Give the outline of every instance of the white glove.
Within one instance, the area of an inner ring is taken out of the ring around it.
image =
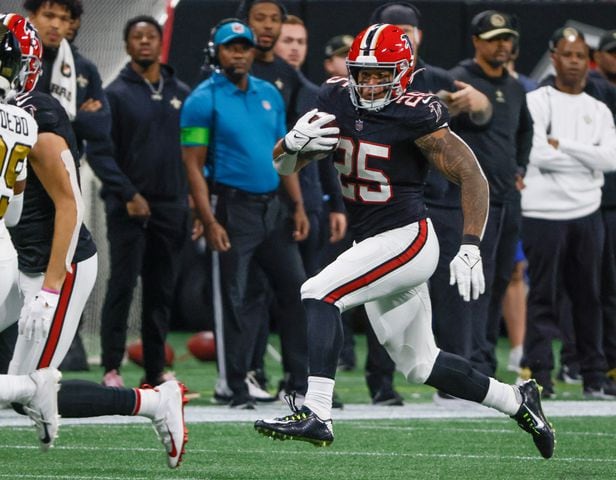
[[[326,127],[324,126],[335,120],[335,116],[331,114],[319,113],[317,109],[313,109],[298,119],[292,130],[285,135],[284,140],[284,148],[287,153],[304,152],[327,152],[334,149],[339,140],[337,137],[327,137],[327,135],[339,136],[339,128],[334,126]],[[318,114],[319,118],[311,122],[309,121]]]
[[[450,285],[457,284],[459,293],[463,300],[468,302],[471,298],[475,301],[485,290],[485,282],[481,257],[479,247],[475,245],[467,244],[461,244],[459,251],[450,264]]]
[[[21,311],[18,326],[19,334],[24,336],[26,340],[32,340],[39,342],[47,338],[52,320],[59,300],[59,293],[55,293],[45,290],[41,290],[29,303],[24,305]]]

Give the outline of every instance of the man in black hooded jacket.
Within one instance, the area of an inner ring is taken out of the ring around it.
[[[511,276],[515,251],[521,223],[520,192],[532,141],[532,120],[527,107],[524,89],[518,81],[509,75],[505,65],[510,58],[514,39],[519,36],[516,20],[511,15],[491,10],[479,13],[472,19],[471,30],[475,54],[473,59],[464,60],[450,72],[453,77],[471,85],[486,95],[492,104],[493,110],[492,118],[483,130],[459,128],[456,131],[475,153],[487,178],[490,189],[490,212],[481,246],[486,284],[486,294],[462,308],[469,308],[472,327],[471,344],[452,350],[461,353],[470,347],[470,358],[472,365],[484,374],[493,375],[496,369],[495,345],[498,337],[501,301]],[[440,341],[450,348],[463,337],[458,333],[470,326],[461,325],[451,317],[438,319],[435,314],[435,330]],[[448,276],[434,275],[431,281],[432,289],[452,298],[457,295],[456,290],[448,285]],[[442,200],[444,204],[460,197],[455,185],[450,184]],[[448,338],[448,342],[442,342],[443,335]]]
[[[154,18],[147,16],[138,16],[127,21],[124,32],[126,48],[131,60],[105,90],[111,108],[112,134],[115,161],[138,191],[129,202],[116,192],[103,189],[110,246],[111,272],[102,314],[101,334],[102,340],[102,361],[105,372],[104,383],[117,386],[122,383],[119,370],[125,347],[127,319],[137,277],[141,275],[143,291],[141,328],[146,384],[157,385],[164,381],[163,370],[165,363],[164,344],[170,321],[170,312],[179,265],[177,258],[188,236],[188,224],[187,183],[181,157],[180,144],[179,116],[182,104],[190,89],[175,77],[171,68],[158,62],[162,44],[162,29]]]

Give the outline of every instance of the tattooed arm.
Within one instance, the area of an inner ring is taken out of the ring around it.
[[[489,198],[488,184],[476,158],[470,148],[447,128],[442,128],[416,140],[415,142],[429,161],[451,181],[459,185],[461,190],[461,202],[464,221],[463,228],[463,235],[459,251],[450,264],[450,285],[457,284],[459,294],[465,301],[476,300],[485,290],[485,281],[479,245],[484,232],[488,214]]]
[[[472,150],[447,128],[442,128],[415,140],[416,144],[428,160],[451,181],[459,185],[461,190],[461,203],[464,221],[463,234],[468,239],[476,238],[478,244],[483,235],[488,213],[489,196],[488,183],[478,162]]]

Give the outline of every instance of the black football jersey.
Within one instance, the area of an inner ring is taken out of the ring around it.
[[[24,202],[22,215],[18,224],[10,229],[12,239],[18,253],[19,269],[27,273],[40,273],[46,270],[50,254],[54,228],[55,210],[53,202],[48,195],[36,174],[28,161],[27,185],[24,194]],[[36,91],[17,97],[15,104],[25,110],[32,115],[38,124],[39,134],[47,132],[53,133],[65,139],[75,160],[77,173],[79,172],[78,155],[75,137],[68,116],[58,101],[49,95]],[[87,259],[97,251],[89,231],[83,224],[80,230],[78,242],[74,256],[73,262],[77,262]]]
[[[446,127],[449,119],[447,109],[435,95],[411,91],[377,112],[355,108],[350,99],[346,78],[334,77],[321,86],[318,99],[318,110],[335,114],[341,135],[340,144],[333,157],[338,173],[354,239],[358,241],[385,231],[403,226],[427,217],[423,197],[424,184],[429,164],[416,145],[415,140],[438,129]]]

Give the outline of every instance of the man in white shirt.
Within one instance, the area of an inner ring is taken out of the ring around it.
[[[557,292],[563,285],[571,299],[577,347],[586,398],[616,398],[616,384],[608,380],[605,374],[607,367],[602,345],[601,322],[600,279],[604,230],[599,210],[604,172],[616,169],[616,134],[613,118],[607,106],[583,92],[588,67],[589,51],[582,34],[569,26],[555,31],[550,41],[551,56],[556,73],[554,84],[544,86],[528,94],[527,101],[534,123],[533,145],[525,181],[526,187],[522,192],[523,227],[522,238],[529,264],[530,284],[528,303],[528,322],[524,348],[526,365],[544,389],[544,396],[552,396],[554,392],[551,376],[553,361],[549,332],[551,324],[557,321]]]

